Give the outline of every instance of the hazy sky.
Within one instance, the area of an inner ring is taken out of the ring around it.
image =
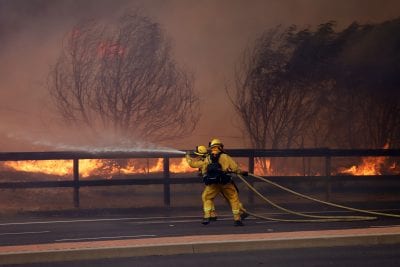
[[[54,64],[60,50],[63,35],[80,19],[90,17],[105,19],[115,17],[128,8],[140,8],[143,13],[159,23],[167,35],[172,39],[174,55],[179,65],[195,73],[195,88],[201,98],[201,107],[202,117],[196,131],[192,136],[171,145],[176,147],[188,149],[199,144],[205,144],[213,137],[220,137],[225,143],[226,147],[242,147],[246,145],[239,130],[234,126],[241,123],[233,112],[224,90],[225,85],[231,82],[234,66],[244,48],[263,32],[280,24],[287,25],[313,26],[332,20],[338,21],[338,27],[345,27],[354,21],[361,23],[375,23],[400,17],[400,1],[394,0],[232,0],[68,0],[0,0],[0,151],[37,149],[29,143],[36,140],[54,142],[68,141],[67,136],[76,136],[65,129],[66,136],[55,136],[47,109],[48,103],[46,80],[50,65]]]

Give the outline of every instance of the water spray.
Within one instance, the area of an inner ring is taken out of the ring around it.
[[[18,134],[8,134],[7,136],[14,139],[27,141],[36,146],[41,147],[47,147],[52,150],[63,151],[74,151],[94,153],[109,153],[107,152],[115,153],[119,152],[124,153],[152,153],[175,154],[179,154],[184,155],[187,151],[182,151],[177,149],[166,147],[156,145],[151,143],[139,141],[134,142],[126,139],[121,139],[116,142],[103,142],[108,144],[85,145],[81,145],[69,143],[59,142],[54,142],[47,139],[45,140],[24,135]]]

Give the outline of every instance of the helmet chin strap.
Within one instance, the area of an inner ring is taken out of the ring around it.
[[[211,153],[213,154],[217,154],[222,152],[220,148],[218,147],[215,147],[211,148]]]

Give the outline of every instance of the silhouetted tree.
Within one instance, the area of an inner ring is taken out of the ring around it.
[[[79,23],[67,36],[60,55],[56,63],[50,72],[49,89],[55,104],[63,119],[70,124],[88,128],[100,136],[105,133],[127,138],[138,138],[149,141],[161,141],[183,136],[192,132],[199,116],[198,107],[198,99],[193,90],[193,76],[178,67],[172,56],[170,43],[165,37],[159,25],[146,17],[136,14],[122,16],[115,25],[111,24],[103,25],[94,21]]]
[[[400,37],[398,33],[400,29],[400,19],[374,25],[363,25],[353,24],[338,35],[338,39],[343,39],[340,52],[335,62],[335,73],[331,75],[337,80],[337,90],[333,91],[334,99],[333,106],[335,106],[336,118],[341,118],[348,135],[339,139],[345,140],[341,146],[350,147],[368,147],[382,148],[385,144],[391,147],[400,147],[400,119],[397,115],[400,109],[400,67],[398,63],[400,58]]]
[[[298,30],[294,25],[283,30],[279,27],[261,36],[251,48],[245,51],[240,62],[237,66],[233,103],[242,120],[244,130],[248,132],[253,146],[259,148],[289,148],[294,145],[299,146],[307,145],[352,148],[380,148],[387,144],[391,147],[398,147],[400,136],[400,122],[398,114],[400,107],[399,89],[400,85],[400,65],[398,64],[400,56],[400,19],[375,25],[360,25],[355,22],[341,32],[335,32],[335,22],[329,22],[319,25],[314,31],[309,28]]]
[[[295,47],[287,41],[293,35],[295,28],[289,28],[283,31],[278,27],[265,34],[257,40],[255,45],[244,52],[235,74],[235,89],[232,102],[243,123],[245,132],[249,134],[252,145],[256,148],[290,148],[294,145],[299,146],[302,140],[302,135],[309,126],[311,119],[318,111],[320,106],[316,105],[318,96],[314,87],[305,87],[302,80],[293,81],[288,79],[288,65]]]

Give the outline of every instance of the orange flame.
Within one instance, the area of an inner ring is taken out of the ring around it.
[[[170,172],[175,173],[196,172],[197,170],[190,167],[187,163],[186,159],[184,158],[182,158],[180,162],[176,163],[172,163],[170,166]]]
[[[163,170],[163,159],[159,158],[154,165],[145,165],[139,160],[134,160],[132,159],[127,161],[125,166],[121,166],[118,162],[113,160],[91,159],[79,160],[79,168],[80,176],[84,178],[91,176],[106,175],[107,179],[115,175],[122,174],[140,174],[162,172]],[[4,166],[13,170],[17,171],[39,173],[61,176],[72,175],[73,171],[73,164],[72,160],[32,160],[28,161],[13,161],[5,162]],[[171,161],[169,167],[171,173],[177,173],[194,172],[196,170],[188,166],[184,158],[179,161],[180,162]]]
[[[257,158],[255,159],[254,174],[264,176],[273,174],[273,170],[271,164],[271,159]]]
[[[39,161],[31,160],[29,161],[4,162],[4,166],[17,171],[27,172],[40,173],[63,176],[72,173],[73,166],[72,161],[66,160],[47,160]]]
[[[381,175],[381,169],[386,159],[385,157],[369,157],[367,158],[362,158],[362,163],[358,166],[354,165],[349,168],[341,168],[339,169],[339,173],[341,173],[353,175]]]
[[[388,158],[389,157],[364,157],[363,159],[362,157],[362,162],[359,166],[354,165],[349,168],[339,168],[339,173],[359,176],[366,175],[381,175],[382,173],[382,169],[386,162]],[[396,165],[394,162],[389,168],[390,169],[388,170],[395,171]],[[384,145],[383,149],[387,149],[389,148],[389,144],[388,143]]]
[[[84,178],[92,176],[102,176],[108,178],[118,175],[140,174],[144,174],[162,172],[164,167],[162,157],[157,159],[132,159],[120,161],[116,160],[96,159],[89,159],[79,160],[79,168],[80,176]],[[47,174],[48,175],[65,176],[73,174],[73,164],[72,160],[33,160],[29,161],[7,161],[3,163],[3,166],[12,170],[16,171]],[[339,168],[337,173],[355,175],[381,175],[383,167],[386,165],[386,170],[394,173],[399,173],[399,167],[395,163],[387,164],[387,157],[364,157],[360,165],[354,165],[348,168]],[[254,174],[263,176],[274,175],[280,175],[272,168],[271,159],[267,158],[255,158]],[[171,159],[169,166],[170,173],[188,173],[195,172],[198,170],[190,167],[184,158],[179,159]]]

